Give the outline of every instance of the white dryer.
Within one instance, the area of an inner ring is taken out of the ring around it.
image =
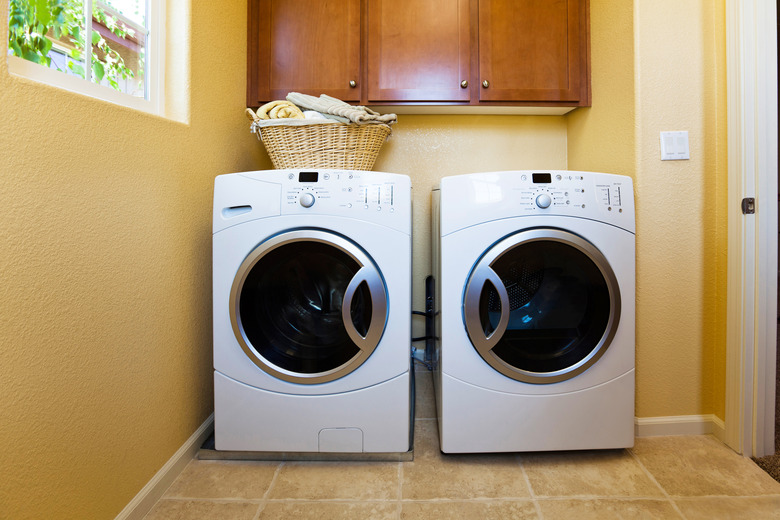
[[[215,444],[217,450],[284,452],[404,453],[410,450],[412,396],[410,367],[411,307],[411,188],[408,176],[377,172],[322,170],[275,170],[221,175],[215,181],[213,220],[213,320],[214,346]]]
[[[635,282],[635,228],[632,180],[626,176],[574,171],[511,171],[443,177],[439,189],[433,191],[433,267],[436,284],[437,340],[433,362],[441,448],[442,452],[503,452],[619,448],[634,445]]]

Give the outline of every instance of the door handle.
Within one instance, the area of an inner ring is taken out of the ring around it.
[[[476,268],[470,280],[465,293],[463,307],[465,322],[468,334],[474,346],[483,356],[493,349],[504,335],[509,323],[510,309],[508,294],[506,288],[497,273],[487,264]],[[498,294],[501,307],[501,314],[496,328],[489,334],[485,333],[479,313],[480,300],[484,286],[488,282],[494,287]]]
[[[363,265],[357,272],[347,286],[342,303],[342,319],[347,332],[351,340],[363,351],[371,352],[378,344],[384,330],[387,316],[387,295],[381,278],[375,269]],[[360,285],[365,282],[367,285],[371,300],[371,320],[365,336],[361,335],[355,326],[351,314],[351,308],[354,297]]]

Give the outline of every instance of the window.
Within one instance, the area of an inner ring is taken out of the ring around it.
[[[9,0],[9,69],[12,73],[89,95],[152,112],[159,113],[162,107],[160,90],[162,67],[159,59],[162,35],[159,29],[162,9],[160,0]]]

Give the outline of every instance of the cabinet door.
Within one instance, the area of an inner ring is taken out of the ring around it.
[[[421,101],[469,101],[469,0],[368,0],[367,44],[368,48],[368,102]]]
[[[361,0],[248,0],[248,73],[247,106],[257,106],[270,100],[283,99],[291,91],[314,95],[326,94],[347,101],[360,101],[360,58]]]
[[[587,88],[587,0],[479,0],[479,101],[503,101],[582,102],[581,86]]]

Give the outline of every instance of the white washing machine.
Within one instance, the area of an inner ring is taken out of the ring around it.
[[[634,445],[635,283],[635,224],[632,180],[627,176],[575,171],[510,171],[446,177],[433,193],[433,264],[436,284],[437,340],[433,363],[441,448],[443,452],[505,452],[618,448]]]
[[[213,223],[213,293],[215,444],[217,450],[268,452],[404,453],[410,450],[412,399],[410,366],[411,310],[411,188],[408,176],[377,172],[322,170],[276,170],[220,175],[215,180]]]

